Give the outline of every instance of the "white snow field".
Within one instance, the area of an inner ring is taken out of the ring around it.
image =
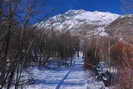
[[[74,35],[79,35],[77,36],[81,35],[82,37],[82,35],[88,38],[93,34],[95,35],[106,36],[109,34],[107,33],[105,28],[109,25],[114,21],[120,17],[120,15],[108,12],[92,11],[88,11],[80,9],[81,10],[70,10],[64,13],[65,14],[60,14],[50,18],[47,20],[45,20],[35,24],[35,26],[36,26],[41,29],[44,28],[44,29],[49,31],[49,29],[53,29],[53,30],[61,32],[65,32],[69,31],[70,32]],[[83,32],[87,33],[86,35],[81,33]]]
[[[42,68],[33,67],[28,69],[27,71],[29,71],[29,74],[27,74],[28,76],[33,78],[34,79],[34,83],[25,87],[25,89],[107,89],[103,86],[105,85],[101,82],[97,82],[94,77],[92,72],[88,72],[84,70],[83,66],[83,62],[82,55],[79,56],[81,57],[74,57],[74,60],[75,62],[73,66],[69,68],[60,68],[53,70],[48,69],[41,67]]]

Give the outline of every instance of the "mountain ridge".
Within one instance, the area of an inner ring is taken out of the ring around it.
[[[41,21],[41,22],[36,24],[37,27],[42,28],[48,29],[52,29],[60,31],[69,31],[74,34],[83,35],[87,36],[93,33],[96,35],[98,34],[103,35],[107,35],[104,28],[107,26],[119,17],[120,17],[120,15],[111,13],[109,12],[105,12],[95,11],[91,12],[93,11],[88,11],[80,9],[81,10],[70,10],[64,13],[65,14],[60,14],[55,16],[51,18],[46,21]]]

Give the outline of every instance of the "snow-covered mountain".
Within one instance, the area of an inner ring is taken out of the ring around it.
[[[51,18],[46,21],[41,21],[41,22],[36,24],[39,28],[52,29],[60,31],[69,31],[74,34],[76,35],[89,36],[91,35],[89,34],[98,35],[96,34],[104,35],[108,35],[104,32],[105,30],[104,28],[118,18],[120,16],[117,14],[113,14],[108,12],[104,12],[94,11],[94,12],[82,10],[69,10],[69,11],[63,14],[60,14]]]

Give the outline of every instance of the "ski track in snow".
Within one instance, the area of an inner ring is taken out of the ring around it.
[[[60,89],[61,85],[63,84],[65,79],[67,78],[71,71],[70,69],[69,71],[60,82],[57,86],[56,89]]]
[[[34,77],[35,83],[25,87],[27,88],[25,89],[108,89],[106,88],[105,88],[103,83],[101,82],[97,82],[91,72],[88,72],[84,70],[83,65],[83,61],[82,57],[76,57],[75,59],[75,63],[72,67],[68,68],[60,68],[55,70],[51,70],[43,68],[38,69],[37,67],[33,67],[28,69],[29,72],[30,70],[30,76],[32,75],[33,79]]]

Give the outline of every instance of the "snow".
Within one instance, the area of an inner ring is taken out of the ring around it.
[[[110,12],[106,12],[94,11],[94,12],[82,10],[70,10],[65,13],[63,14],[60,14],[51,18],[46,21],[40,21],[42,22],[35,24],[40,28],[52,26],[56,26],[58,27],[59,25],[59,29],[60,28],[59,24],[60,25],[64,24],[65,25],[67,24],[71,26],[71,25],[74,26],[76,25],[77,24],[81,23],[83,20],[83,22],[87,22],[89,24],[105,25],[106,25],[112,22],[117,19],[120,15],[111,13]],[[73,25],[74,23],[75,25]],[[55,24],[56,22],[56,25]]]
[[[105,28],[103,27],[99,27],[97,28],[95,34],[97,32],[98,35],[103,36],[108,36],[108,33],[105,32]]]
[[[98,35],[103,36],[108,36],[108,33],[104,32],[102,32]]]
[[[102,36],[108,36],[108,33],[105,32],[105,28],[103,27],[99,27],[98,29],[97,27],[97,32],[99,32],[99,35]]]
[[[121,19],[126,17],[130,17],[128,18],[133,17],[133,14],[128,14],[120,16]]]
[[[89,20],[87,21],[93,24],[95,22],[99,24],[99,25],[108,24],[110,23],[119,17],[119,15],[110,13],[109,12],[105,12],[93,11],[95,12],[86,11],[86,12],[79,14],[76,16],[75,15],[75,19]]]
[[[91,37],[92,34],[89,34],[85,35],[80,32],[83,30],[87,32],[85,33],[90,33],[90,31],[94,31],[91,33],[97,34],[95,35],[105,36],[109,35],[106,33],[104,28],[114,21],[115,20],[120,17],[120,15],[108,12],[93,11],[77,10],[70,10],[64,13],[65,14],[60,14],[56,16],[52,17],[46,21],[42,21],[39,23],[38,23],[34,25],[38,27],[39,28],[43,28],[48,29],[48,30],[52,28],[53,29],[61,32],[63,31],[67,32],[65,31],[70,31],[73,35],[77,34],[80,35],[84,35],[84,37]],[[94,29],[92,28],[90,29],[88,28],[92,26],[93,27],[94,25]],[[84,26],[88,26],[88,27],[84,27]],[[103,31],[100,31],[101,30]]]
[[[39,69],[36,67],[32,67],[27,70],[28,71],[30,72],[30,75],[27,76],[31,76],[32,73],[32,79],[33,77],[36,82],[35,84],[31,85],[26,87],[26,89],[33,89],[34,86],[34,89],[56,89],[56,88],[61,81],[68,72],[70,72],[70,73],[67,78],[63,81],[63,83],[60,87],[60,89],[86,89],[86,83],[87,81],[85,75],[86,74],[82,66],[84,64],[80,61],[82,61],[81,58],[81,57],[77,60],[79,61],[75,61],[75,65],[71,66],[73,67],[67,68],[60,68],[56,70],[49,70],[44,68],[40,69]],[[78,63],[80,64],[77,64]]]
[[[83,60],[82,55],[84,54],[80,53],[80,57],[76,57],[75,55],[74,59],[75,63],[72,67],[67,68],[61,67],[63,68],[58,68],[54,70],[48,69],[44,67],[31,67],[26,70],[27,71],[29,71],[25,73],[27,76],[27,78],[31,78],[32,77],[34,81],[34,83],[29,85],[26,85],[25,88],[28,89],[100,89],[104,87],[105,88],[104,84],[102,83],[104,82],[96,81],[95,77],[92,72],[93,71],[85,71],[83,67]]]

